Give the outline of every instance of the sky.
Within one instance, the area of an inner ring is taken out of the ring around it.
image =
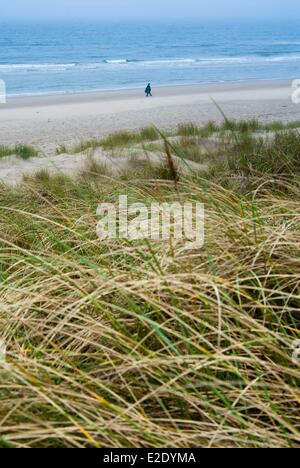
[[[245,18],[263,19],[268,18],[273,19],[300,19],[300,0],[0,0],[0,20],[15,19],[20,20],[41,19],[45,20],[50,19],[103,19],[127,20],[132,19],[180,19],[185,18],[200,19]]]

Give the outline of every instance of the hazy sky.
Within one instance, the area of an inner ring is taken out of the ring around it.
[[[113,18],[117,20],[141,18],[195,18],[229,18],[233,17],[258,18],[300,18],[300,0],[0,0],[0,19],[31,19],[40,18],[45,19],[49,18],[72,19],[109,19]]]

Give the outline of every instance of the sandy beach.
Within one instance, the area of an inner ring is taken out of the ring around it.
[[[35,173],[43,169],[53,173],[58,171],[69,175],[78,173],[85,165],[90,156],[87,152],[76,154],[57,154],[57,149],[61,144],[69,147],[83,141],[95,138],[99,139],[108,134],[121,130],[136,130],[151,125],[167,130],[172,130],[180,123],[193,122],[200,125],[210,120],[219,121],[224,119],[218,105],[229,119],[257,119],[263,122],[281,121],[286,122],[300,120],[300,107],[291,102],[291,83],[286,81],[273,81],[204,86],[163,87],[154,89],[154,97],[145,99],[143,90],[133,90],[35,97],[24,97],[16,99],[9,99],[6,105],[0,107],[0,140],[2,145],[11,146],[18,144],[29,144],[38,149],[39,155],[26,160],[13,156],[0,158],[0,180],[13,184],[20,182],[23,176]],[[95,160],[109,167],[114,173],[125,167],[128,156],[112,160],[101,147],[92,153]]]
[[[50,155],[58,145],[65,144],[69,145],[86,139],[97,138],[112,132],[125,129],[132,130],[153,124],[164,129],[171,129],[180,123],[192,121],[199,124],[209,120],[221,121],[222,115],[212,100],[217,102],[228,117],[234,119],[245,119],[256,118],[262,121],[292,121],[300,118],[300,107],[291,102],[291,81],[263,81],[255,82],[215,85],[183,86],[154,88],[154,97],[146,99],[141,89],[92,93],[33,97],[9,98],[7,104],[0,106],[0,140],[2,145],[13,145],[21,143],[32,144]]]

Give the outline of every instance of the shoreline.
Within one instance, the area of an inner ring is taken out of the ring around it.
[[[27,106],[33,106],[37,105],[70,103],[82,101],[92,101],[99,99],[107,100],[115,98],[116,99],[141,96],[144,96],[144,88],[135,86],[131,88],[89,90],[77,92],[68,91],[64,92],[26,95],[8,95],[6,105],[0,105],[0,110],[3,108],[11,108]],[[278,87],[286,87],[291,86],[293,79],[261,79],[259,80],[248,80],[216,82],[192,84],[162,85],[153,85],[154,97],[160,97],[163,95],[175,96],[181,94],[187,95],[192,94],[237,90],[242,89],[242,90],[267,89],[272,88],[276,85]]]

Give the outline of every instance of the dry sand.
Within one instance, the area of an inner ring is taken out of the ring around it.
[[[89,171],[89,164],[95,162],[106,169],[108,177],[116,176],[129,168],[131,163],[130,152],[118,157],[114,157],[99,147],[96,150],[72,155],[68,154],[55,155],[44,157],[35,157],[28,160],[21,159],[14,156],[5,158],[0,163],[0,180],[10,185],[15,185],[21,182],[24,176],[29,176],[40,171],[45,170],[50,174],[63,174],[69,176],[74,176],[83,171]],[[139,156],[135,155],[135,160],[146,161],[154,166],[158,166],[166,156],[159,152],[146,154],[141,150]],[[190,169],[196,170],[205,169],[208,164],[201,164],[191,161],[184,163],[178,158],[174,157],[176,160],[177,167],[181,173],[188,173]]]
[[[21,143],[32,144],[39,148],[44,154],[44,158],[54,158],[56,148],[61,144],[71,145],[90,138],[99,138],[114,131],[127,129],[132,130],[153,124],[163,129],[172,129],[179,123],[192,121],[198,124],[211,120],[222,121],[222,116],[212,99],[218,103],[229,119],[246,119],[255,118],[267,122],[279,120],[286,122],[300,119],[300,105],[293,104],[291,98],[291,81],[262,81],[230,84],[169,87],[154,88],[154,98],[145,98],[142,90],[115,91],[58,96],[28,97],[9,99],[7,105],[0,105],[0,144],[9,146]],[[0,161],[0,179],[5,179],[5,174],[13,178],[13,174],[19,166],[19,174],[26,166],[26,172],[36,164],[38,169],[43,166],[42,156],[37,164],[32,160],[20,162],[13,158]],[[67,160],[75,156],[65,155],[55,161],[62,168],[73,164]]]

